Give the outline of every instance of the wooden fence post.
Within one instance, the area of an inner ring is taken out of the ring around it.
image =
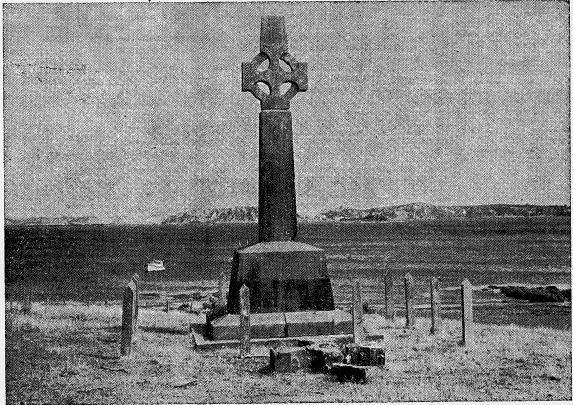
[[[472,296],[472,286],[468,279],[464,279],[461,285],[462,313],[462,342],[465,346],[469,347],[473,346],[473,319]]]
[[[121,356],[129,356],[131,352],[131,347],[134,329],[135,313],[136,302],[135,298],[136,294],[136,287],[133,280],[129,282],[124,291],[122,311],[122,321],[121,344],[120,350]]]
[[[413,307],[414,303],[413,296],[414,298],[413,285],[413,278],[411,274],[407,273],[404,279],[405,296],[406,316],[406,327],[415,327],[415,316]]]
[[[432,277],[430,284],[431,315],[431,323],[430,334],[434,335],[441,333],[441,308],[440,287],[440,283],[437,277]]]
[[[361,295],[361,288],[360,283],[357,278],[353,283],[353,292],[352,296],[353,306],[352,310],[353,324],[353,338],[355,343],[360,343],[365,341],[365,335],[363,327],[363,309]]]
[[[250,353],[250,292],[248,286],[242,285],[240,289],[240,357],[243,358]]]
[[[384,276],[385,310],[385,317],[393,322],[395,321],[395,311],[393,295],[393,280],[391,272],[386,272]]]
[[[137,328],[138,322],[139,300],[139,282],[140,278],[138,273],[136,273],[132,276],[132,280],[135,286],[135,305],[134,314],[133,331],[133,335],[135,339],[136,337]]]
[[[31,313],[32,305],[32,288],[31,283],[29,280],[24,288],[23,298],[22,311],[23,313],[27,314]]]

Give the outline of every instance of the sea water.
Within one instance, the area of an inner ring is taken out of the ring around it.
[[[336,303],[342,307],[349,302],[349,279],[357,278],[361,281],[364,299],[374,306],[383,304],[383,274],[388,271],[394,278],[394,294],[398,307],[403,299],[403,277],[408,272],[414,276],[416,300],[422,314],[429,303],[429,281],[431,277],[439,277],[443,288],[443,302],[445,306],[459,302],[459,285],[465,277],[474,285],[475,313],[476,321],[547,326],[570,329],[570,306],[553,306],[545,304],[533,304],[508,298],[487,287],[493,285],[553,285],[563,288],[571,286],[571,233],[569,217],[518,217],[359,223],[345,222],[299,223],[299,240],[325,249]],[[221,271],[230,274],[232,253],[236,248],[257,242],[257,225],[253,223],[162,225],[117,225],[5,227],[6,300],[17,298],[22,286],[33,284],[35,300],[119,300],[125,285],[136,271],[145,279],[168,285],[184,285],[190,282],[203,282],[216,279]],[[167,271],[152,274],[145,274],[148,262],[162,259]],[[455,311],[445,316],[457,316]]]

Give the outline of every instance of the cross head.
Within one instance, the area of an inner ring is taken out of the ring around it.
[[[308,90],[307,63],[297,62],[295,58],[288,53],[288,47],[284,17],[266,16],[261,19],[260,53],[250,62],[242,62],[242,91],[251,92],[261,103],[261,110],[275,109],[282,110],[288,110],[290,106],[290,101],[297,93]],[[290,83],[290,88],[281,95],[281,86],[285,83]],[[270,90],[269,94],[259,87],[258,82],[264,83]],[[268,68],[261,72],[259,68],[267,59],[269,63]],[[281,68],[280,60],[284,62],[286,69]]]

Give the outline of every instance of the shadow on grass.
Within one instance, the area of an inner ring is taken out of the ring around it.
[[[115,332],[121,332],[121,326],[107,326],[109,327],[104,327],[100,329],[104,331]]]
[[[274,372],[273,371],[271,368],[270,364],[268,364],[262,367],[257,370],[257,373],[263,375],[270,375]]]
[[[138,329],[140,329],[145,332],[161,333],[175,335],[188,335],[190,331],[186,331],[179,329],[175,329],[167,327],[155,326],[143,326]]]
[[[90,357],[105,360],[119,360],[120,356],[117,354],[112,355],[99,353],[80,352],[76,353],[81,356]]]

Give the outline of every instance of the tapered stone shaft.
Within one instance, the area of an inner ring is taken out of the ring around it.
[[[259,242],[276,241],[285,241],[294,240],[297,230],[294,160],[293,149],[292,116],[290,111],[282,110],[264,110],[259,115],[260,134],[259,141]]]

